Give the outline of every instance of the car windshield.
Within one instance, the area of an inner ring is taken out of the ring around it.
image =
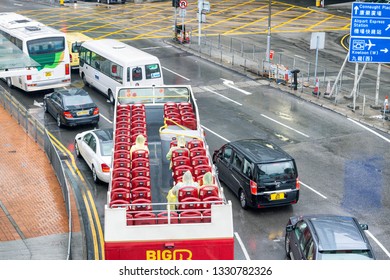
[[[103,141],[105,142],[101,142],[101,155],[104,156],[110,156],[112,155],[113,141]]]
[[[324,260],[373,260],[373,257],[370,251],[366,250],[343,250],[339,251],[321,251],[321,259]]]
[[[296,172],[292,161],[286,161],[284,162],[280,162],[263,164],[259,164],[258,167],[259,173],[258,171],[258,176],[257,180],[260,181],[276,180],[280,180],[295,179],[296,175],[295,176]]]

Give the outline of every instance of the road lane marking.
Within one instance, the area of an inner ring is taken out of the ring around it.
[[[363,128],[377,136],[381,138],[389,143],[390,143],[390,139],[387,138],[383,136],[371,129],[356,121],[352,119],[348,118],[347,119],[359,126]]]
[[[227,142],[231,142],[229,140],[220,135],[213,131],[202,125],[201,124],[202,128],[203,128],[208,131],[215,135],[223,140]]]
[[[299,181],[301,185],[302,185],[312,191],[320,196],[325,199],[327,199],[327,197],[314,189],[309,186],[301,181]]]
[[[308,138],[310,137],[308,135],[301,132],[291,127],[284,124],[269,117],[263,114],[260,115],[276,123],[285,127],[302,135]]]
[[[204,90],[208,91],[217,95],[230,101],[240,106],[242,106],[242,104],[229,98],[214,91],[206,87],[203,87]]]
[[[176,75],[188,81],[190,81],[190,79],[183,76],[179,74],[178,73],[171,70],[165,67],[162,67],[163,69]]]
[[[245,256],[246,260],[251,260],[249,255],[239,235],[237,232],[234,232],[234,234],[237,240],[238,241],[241,248]]]
[[[239,88],[235,86],[234,87],[234,82],[230,80],[228,80],[221,78],[223,80],[223,84],[231,88],[243,93],[247,95],[251,95],[252,93]]]
[[[105,120],[111,124],[114,123],[102,114],[100,114],[101,117],[105,119]]]
[[[388,250],[379,242],[380,241],[376,239],[372,233],[367,230],[366,231],[366,232],[377,244],[384,252],[390,259],[390,254]]]

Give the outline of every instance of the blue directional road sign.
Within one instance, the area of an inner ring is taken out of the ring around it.
[[[351,24],[350,31],[349,62],[366,63],[390,63],[390,4],[369,3],[357,2],[352,2],[352,9]]]

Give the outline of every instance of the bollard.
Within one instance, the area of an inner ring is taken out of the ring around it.
[[[61,6],[65,5],[64,4],[64,0],[59,0],[60,7]]]

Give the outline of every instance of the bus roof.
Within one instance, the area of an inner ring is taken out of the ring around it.
[[[151,63],[159,61],[157,57],[153,55],[136,48],[114,39],[101,39],[97,40],[89,41],[83,43],[82,46],[90,50],[98,53],[110,60],[119,64],[124,65],[132,65],[140,63],[140,64]]]
[[[51,27],[45,25],[39,22],[24,16],[14,13],[0,13],[0,29],[4,30],[16,37],[20,39],[28,39],[39,38],[48,36],[59,35],[63,36],[65,34]]]

